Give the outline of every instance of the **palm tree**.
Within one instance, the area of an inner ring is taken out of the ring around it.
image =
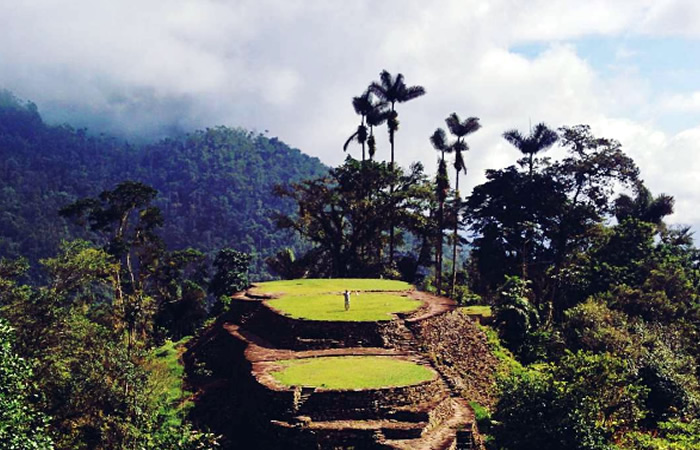
[[[506,140],[528,157],[528,170],[530,182],[532,182],[534,174],[534,155],[549,148],[557,142],[558,136],[556,132],[543,123],[538,123],[526,138],[519,131],[514,129],[505,132],[503,136]],[[523,243],[522,256],[522,277],[527,280],[528,272],[528,256],[529,252],[528,247],[532,240],[533,231],[530,225],[526,230],[526,235]],[[533,189],[529,189],[530,199],[530,204],[533,203],[535,194]]]
[[[425,89],[421,86],[406,86],[403,75],[399,73],[395,78],[387,71],[383,70],[380,74],[380,82],[372,82],[369,88],[379,99],[391,105],[387,120],[391,150],[391,167],[393,170],[395,160],[394,153],[395,133],[399,128],[398,114],[395,109],[396,103],[403,103],[412,100],[425,94]],[[394,220],[392,215],[390,218],[390,266],[393,266],[394,256]],[[394,187],[392,182],[390,186],[390,193],[393,197],[393,191]]]
[[[373,132],[374,127],[381,125],[388,120],[389,112],[387,109],[387,104],[383,102],[380,102],[375,104],[371,111],[366,115],[366,122],[369,127],[369,136],[367,141],[368,145],[369,158],[373,159],[376,152],[376,141]]]
[[[455,186],[455,217],[453,237],[453,251],[451,291],[451,297],[454,297],[454,290],[456,282],[456,272],[457,254],[458,232],[460,202],[459,185],[459,174],[463,169],[466,175],[466,168],[463,157],[463,152],[468,150],[469,148],[465,140],[465,137],[481,128],[478,117],[470,117],[462,121],[456,113],[452,113],[445,121],[451,133],[457,137],[457,141],[452,146],[455,156],[454,167],[456,171]]]
[[[529,176],[532,178],[534,166],[534,155],[549,148],[557,142],[558,136],[556,132],[543,123],[538,123],[526,138],[519,131],[514,129],[504,132],[503,137],[529,158],[528,164],[529,168]]]
[[[361,116],[361,121],[355,133],[354,133],[348,138],[343,146],[343,151],[346,152],[349,145],[352,141],[356,141],[361,144],[362,150],[362,160],[365,161],[365,144],[368,137],[367,128],[365,124],[366,117],[373,108],[371,97],[371,92],[368,90],[359,97],[354,97],[352,101],[353,107],[356,113]]]
[[[442,250],[444,219],[444,205],[447,195],[449,187],[449,182],[445,160],[445,154],[452,151],[451,147],[448,145],[445,131],[439,127],[430,137],[430,142],[436,150],[441,152],[436,180],[437,196],[439,205],[438,210],[438,237],[436,247],[436,284],[437,294],[440,295],[442,288]]]
[[[391,165],[394,166],[394,136],[399,127],[398,114],[395,109],[396,103],[403,103],[412,100],[425,94],[425,89],[421,86],[406,86],[403,75],[399,73],[395,78],[385,70],[380,73],[380,82],[372,82],[369,88],[379,99],[391,105],[391,109],[388,116],[388,126],[391,149]]]

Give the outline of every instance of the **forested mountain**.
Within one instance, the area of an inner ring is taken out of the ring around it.
[[[0,255],[10,258],[27,256],[32,263],[55,254],[62,239],[83,235],[84,231],[71,225],[58,215],[58,210],[79,198],[92,197],[124,180],[135,180],[151,186],[160,191],[154,204],[163,210],[164,224],[160,233],[169,249],[196,248],[208,254],[226,246],[252,254],[251,279],[269,278],[264,258],[277,252],[282,247],[300,248],[301,243],[292,232],[276,230],[271,212],[293,213],[293,203],[273,195],[273,186],[320,176],[328,171],[318,159],[310,157],[274,138],[241,129],[218,127],[142,146],[135,146],[108,136],[92,136],[86,130],[45,124],[33,103],[23,104],[8,92],[0,93],[0,243]]]

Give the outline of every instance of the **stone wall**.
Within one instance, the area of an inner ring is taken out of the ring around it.
[[[495,370],[499,362],[489,349],[486,337],[466,314],[459,310],[450,312],[415,323],[409,324],[423,352],[429,356],[437,368],[450,384],[452,388],[462,396],[486,406],[491,406],[494,401],[494,394]]]
[[[315,350],[331,348],[364,347],[382,347],[384,343],[381,331],[381,322],[351,322],[317,321],[295,319],[284,316],[275,312],[262,302],[258,302],[258,306],[244,317],[243,325],[250,331],[279,348],[298,350]]]

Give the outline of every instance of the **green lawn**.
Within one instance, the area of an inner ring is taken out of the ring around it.
[[[479,315],[486,318],[491,317],[492,314],[491,307],[486,305],[473,305],[471,306],[464,307],[464,311],[468,314],[475,315]]]
[[[347,357],[324,357],[279,361],[285,367],[280,370],[272,372],[272,376],[281,383],[288,386],[301,386],[318,387],[330,389],[366,389],[397,386],[408,386],[432,379],[436,376],[433,370],[409,361],[386,357],[366,356],[349,356]]]
[[[257,283],[253,291],[257,293],[299,295],[316,294],[334,292],[341,292],[347,289],[353,291],[401,291],[413,288],[409,283],[394,280],[374,279],[299,279],[297,280],[286,280]]]
[[[411,298],[394,294],[362,292],[358,295],[352,293],[348,312],[344,308],[344,298],[342,294],[322,294],[299,296],[285,296],[278,299],[268,300],[268,304],[285,315],[293,318],[300,319],[327,321],[380,321],[392,319],[392,313],[413,311],[421,306],[422,302]]]

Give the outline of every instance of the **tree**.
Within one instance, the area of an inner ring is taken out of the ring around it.
[[[451,290],[450,294],[453,298],[456,281],[457,259],[458,242],[459,238],[458,233],[460,204],[461,200],[459,189],[459,174],[463,169],[466,175],[466,167],[463,157],[463,152],[470,149],[464,139],[468,135],[478,130],[481,126],[477,117],[470,117],[462,121],[456,113],[452,113],[445,121],[451,133],[458,138],[452,146],[455,156],[454,166],[456,175],[455,180],[455,205],[454,220],[453,243],[453,254],[451,284]]]
[[[664,217],[673,214],[675,201],[672,196],[665,194],[661,194],[655,197],[651,193],[648,188],[645,187],[641,181],[636,181],[635,186],[636,196],[633,198],[625,194],[621,194],[615,201],[615,215],[618,221],[621,222],[628,218],[635,218],[639,220],[657,225],[662,227]]]
[[[543,123],[538,123],[528,136],[524,136],[517,130],[513,129],[505,132],[503,136],[505,139],[519,150],[527,157],[528,172],[531,177],[534,170],[534,156],[538,153],[547,149],[554,145],[558,139],[557,133],[549,128]]]
[[[361,116],[361,121],[355,133],[348,138],[343,147],[344,152],[352,141],[357,141],[362,146],[362,161],[365,161],[365,143],[369,142],[369,155],[371,160],[376,149],[376,144],[373,137],[372,128],[379,125],[387,119],[386,102],[378,102],[374,100],[372,91],[368,89],[360,97],[354,97],[352,102],[355,112]],[[367,126],[370,126],[370,133],[368,138],[368,131]]]
[[[135,343],[135,334],[139,333],[144,340],[151,330],[152,318],[156,308],[151,299],[144,291],[145,282],[152,274],[165,248],[155,230],[162,225],[163,221],[159,208],[150,205],[157,195],[156,190],[140,182],[126,181],[118,184],[114,190],[103,191],[98,197],[81,199],[61,209],[59,214],[73,219],[79,225],[87,225],[91,231],[99,233],[103,242],[105,250],[120,262],[119,269],[116,273],[116,291],[115,306],[119,309],[127,331],[129,352]]]
[[[50,272],[50,285],[36,288],[17,285],[17,281],[3,277],[16,271],[17,264],[0,263],[0,313],[16,328],[16,353],[26,361],[33,361],[33,370],[23,372],[30,378],[23,380],[12,377],[4,379],[3,362],[14,366],[17,361],[6,355],[0,358],[0,403],[3,402],[3,387],[16,390],[15,382],[22,382],[18,391],[26,395],[35,394],[36,409],[50,413],[47,432],[39,419],[35,422],[32,437],[43,445],[30,447],[30,439],[13,448],[50,448],[50,442],[42,442],[47,434],[53,436],[57,448],[164,448],[198,448],[211,448],[215,443],[211,437],[194,431],[187,425],[181,430],[164,421],[162,411],[168,407],[161,397],[157,379],[149,367],[149,354],[140,346],[130,349],[124,345],[124,332],[119,320],[113,320],[122,313],[109,300],[114,299],[116,288],[113,271],[104,269],[113,264],[111,255],[82,241],[64,243],[62,254],[41,261]],[[0,407],[0,447],[14,439],[3,436],[3,413],[7,412],[16,419],[20,419],[11,408]],[[24,435],[23,425],[17,422],[10,432],[20,438]],[[0,318],[0,354],[3,349],[4,323]],[[34,415],[34,406],[28,404],[23,407],[24,415]],[[170,444],[175,437],[181,443],[177,446]]]
[[[425,89],[421,86],[406,86],[403,75],[399,73],[395,78],[387,71],[385,70],[380,73],[380,81],[371,83],[369,90],[380,98],[384,102],[392,106],[388,118],[388,128],[391,147],[391,166],[394,167],[394,136],[399,127],[398,114],[395,108],[396,103],[403,103],[419,97],[425,94]]]
[[[249,286],[248,273],[248,267],[251,257],[247,254],[239,252],[229,248],[226,248],[219,251],[214,262],[214,266],[216,270],[209,287],[209,291],[220,301],[222,297],[227,298],[234,294],[243,290]],[[221,310],[221,304],[217,309]]]
[[[300,235],[310,240],[316,247],[311,251],[316,252],[316,271],[309,272],[315,276],[351,277],[366,276],[380,276],[386,272],[382,259],[382,250],[386,243],[386,233],[390,225],[386,220],[392,212],[401,228],[422,237],[427,230],[425,212],[428,208],[431,193],[421,166],[415,164],[407,174],[384,163],[372,161],[359,162],[348,158],[344,164],[332,170],[330,176],[277,188],[278,195],[292,199],[298,204],[298,215],[294,216],[278,215],[276,219],[279,227],[297,231]],[[395,185],[393,196],[390,190]]]
[[[377,101],[369,111],[366,117],[366,122],[369,127],[369,136],[367,141],[368,145],[369,158],[373,159],[376,152],[376,140],[374,136],[374,128],[381,125],[387,121],[390,113],[387,109],[386,103]]]
[[[452,148],[448,145],[445,131],[439,127],[430,137],[430,141],[434,148],[441,153],[438,165],[438,170],[436,178],[436,194],[438,201],[437,233],[436,256],[436,284],[437,294],[441,295],[442,287],[443,246],[444,216],[444,208],[448,193],[449,187],[449,182],[445,160],[445,153],[451,152]]]
[[[528,282],[515,276],[506,276],[506,283],[502,286],[493,309],[494,322],[499,330],[501,336],[510,349],[517,353],[528,334],[534,332],[539,325],[539,316],[537,311],[531,303],[529,298],[532,294],[528,286]]]
[[[425,89],[421,86],[406,86],[403,75],[399,73],[395,78],[387,71],[385,70],[380,73],[380,81],[371,83],[369,89],[383,101],[391,105],[391,109],[388,115],[387,121],[391,148],[391,163],[390,168],[394,168],[395,155],[394,152],[395,134],[399,127],[398,114],[395,108],[396,103],[403,103],[419,97],[425,94]],[[390,258],[390,265],[393,265],[394,257],[394,238],[393,213],[389,216],[391,222],[389,248]],[[390,189],[390,193],[393,194],[393,184]]]
[[[514,374],[499,381],[500,395],[493,417],[502,424],[494,429],[498,446],[510,449],[607,449],[618,434],[636,424],[643,416],[642,403],[646,390],[636,383],[632,372],[623,359],[606,353],[598,355],[583,352],[569,353],[556,365],[546,365],[541,372],[532,371]]]

